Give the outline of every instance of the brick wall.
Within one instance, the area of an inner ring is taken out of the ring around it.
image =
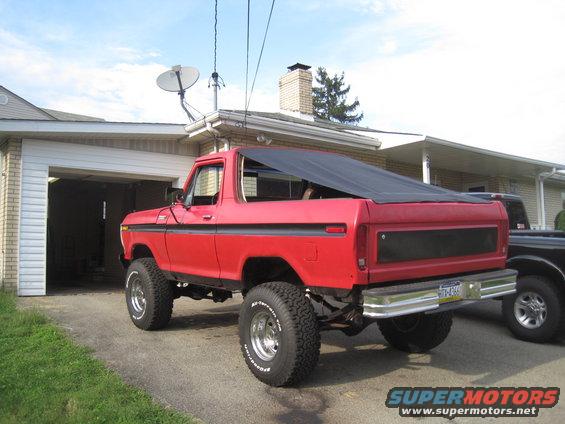
[[[422,167],[415,165],[402,162],[399,162],[387,159],[385,164],[386,169],[392,172],[412,178],[418,180],[422,181]]]
[[[0,206],[0,246],[1,250],[0,265],[0,288],[10,291],[16,291],[18,283],[18,251],[19,229],[20,196],[21,174],[21,141],[17,140],[4,141],[0,146],[1,163]]]
[[[432,167],[430,171],[431,183],[455,191],[465,191],[465,185],[485,182],[487,191],[500,191],[507,192],[509,191],[500,189],[508,186],[508,179],[504,177],[488,177],[476,174],[467,173],[437,168]],[[386,160],[386,169],[392,172],[422,181],[422,170],[421,165],[416,165],[390,160]]]

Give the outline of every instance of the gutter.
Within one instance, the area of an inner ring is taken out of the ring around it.
[[[134,135],[147,136],[163,136],[178,139],[187,135],[182,124],[140,123],[106,122],[57,121],[41,120],[12,120],[0,119],[0,135],[16,136],[52,136],[59,135],[63,136],[74,135],[119,135],[130,136]]]
[[[274,134],[280,134],[305,140],[311,140],[376,151],[380,147],[381,142],[373,137],[370,137],[317,127],[312,125],[290,122],[267,118],[248,115],[246,119],[243,114],[234,112],[216,111],[206,116],[202,119],[196,122],[186,125],[185,129],[188,134],[188,139],[193,138],[205,132],[209,132],[210,128],[215,129],[221,126],[226,126],[241,130],[245,127],[249,130]]]

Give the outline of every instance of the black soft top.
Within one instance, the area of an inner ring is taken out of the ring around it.
[[[489,203],[488,201],[417,181],[341,155],[329,153],[295,149],[261,148],[243,148],[238,151],[245,157],[268,166],[282,172],[298,177],[316,184],[334,189],[358,197],[370,199],[377,203],[450,202],[477,203]]]

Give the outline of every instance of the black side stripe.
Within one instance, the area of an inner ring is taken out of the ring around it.
[[[220,225],[208,224],[195,224],[187,225],[183,224],[166,226],[157,224],[136,224],[127,226],[127,231],[138,232],[166,232],[172,234],[206,234],[229,235],[292,236],[344,237],[346,233],[326,233],[326,226],[347,228],[342,224],[224,224]]]
[[[123,225],[121,230],[125,231],[138,232],[165,232],[167,226],[163,225],[149,224],[136,224],[134,225]],[[127,229],[122,228],[127,227]]]

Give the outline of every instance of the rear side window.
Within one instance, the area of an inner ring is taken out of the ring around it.
[[[242,173],[240,169],[240,190],[243,200],[247,202],[276,201],[305,200],[323,199],[350,198],[356,197],[349,194],[305,180],[293,175],[283,172],[247,158],[242,157]]]
[[[212,164],[199,167],[195,176],[192,180],[189,187],[186,202],[187,205],[195,206],[202,205],[212,205],[217,203],[221,186],[223,174],[223,164]]]
[[[303,195],[305,182],[300,178],[284,173],[251,160],[245,159],[244,164],[242,187],[241,188],[244,198],[247,202],[270,201],[301,200]]]

